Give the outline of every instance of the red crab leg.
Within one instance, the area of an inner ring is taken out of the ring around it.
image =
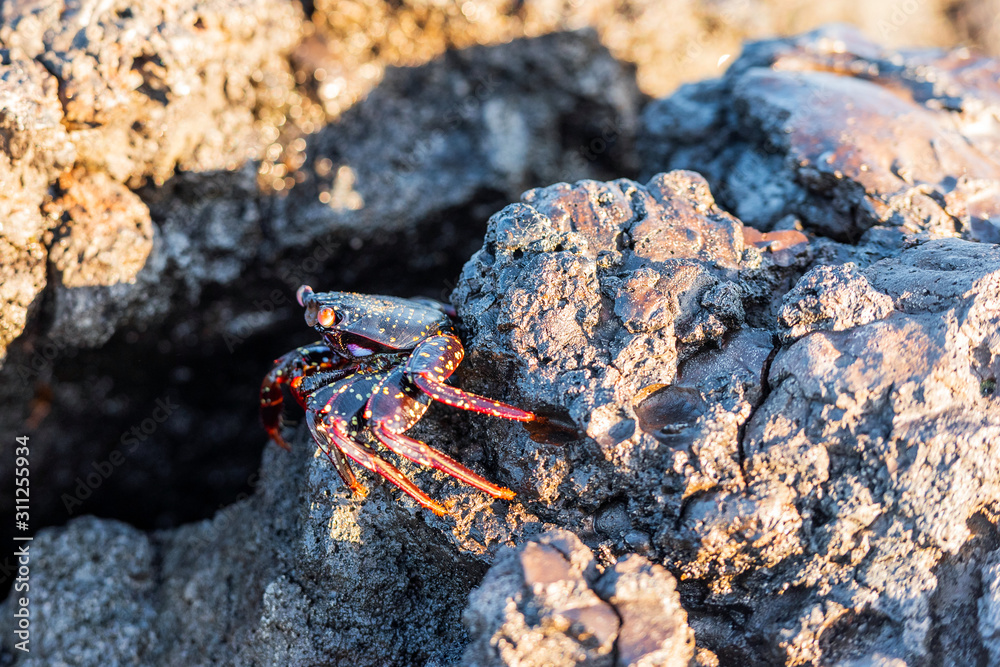
[[[372,424],[371,429],[376,438],[383,444],[392,451],[419,464],[438,469],[467,484],[483,491],[494,497],[510,500],[515,497],[515,493],[509,489],[495,485],[452,459],[443,453],[434,449],[426,444],[402,434],[393,433],[380,424]]]
[[[329,443],[322,443],[318,440],[316,431],[309,427],[313,437],[319,446],[319,450],[324,454],[334,467],[345,484],[354,493],[364,498],[369,494],[367,488],[358,481],[351,468],[348,461],[344,455],[338,448],[326,446]]]
[[[531,413],[513,406],[452,387],[443,382],[452,374],[464,357],[464,348],[457,337],[449,335],[436,335],[426,339],[416,346],[406,364],[407,376],[413,383],[435,400],[454,407],[518,421],[531,421],[537,418]]]
[[[288,384],[301,404],[301,398],[295,390],[303,378],[318,372],[332,369],[343,362],[325,343],[319,342],[295,349],[275,361],[273,367],[263,380],[260,391],[260,413],[263,426],[273,441],[288,451],[290,447],[281,434],[281,419],[283,404],[283,394],[280,387],[284,384]]]
[[[398,367],[384,379],[373,393],[367,404],[365,415],[371,431],[379,441],[392,451],[419,464],[440,470],[465,483],[498,498],[511,499],[515,494],[510,490],[496,485],[483,478],[443,453],[422,442],[401,434],[416,423],[427,410],[426,398],[422,401],[412,394],[419,393],[404,388],[404,371]]]
[[[328,428],[322,421],[322,415],[311,411],[306,415],[309,428],[317,442],[329,441],[349,458],[373,472],[385,478],[411,497],[422,506],[440,516],[447,514],[447,510],[428,496],[388,462],[380,458],[366,446],[350,438],[337,423]]]

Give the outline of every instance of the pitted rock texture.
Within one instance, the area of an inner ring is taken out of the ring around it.
[[[498,556],[478,588],[472,593],[463,618],[474,640],[465,651],[461,664],[479,667],[511,665],[557,667],[565,665],[686,667],[694,654],[694,638],[677,594],[675,580],[666,570],[635,554],[622,559],[601,573],[592,554],[573,533],[565,530],[550,531]]]
[[[75,148],[62,124],[62,113],[56,83],[41,64],[5,53],[0,60],[0,185],[0,234],[13,244],[22,245],[39,240],[46,223],[42,220],[39,209],[47,187],[55,175],[72,164],[76,157]]]
[[[580,657],[595,664],[660,663],[691,656],[689,623],[699,665],[987,665],[997,652],[998,409],[1000,256],[990,238],[995,200],[995,63],[962,53],[887,52],[839,29],[752,46],[724,79],[695,86],[649,108],[644,149],[647,169],[675,160],[702,166],[721,196],[718,206],[701,175],[677,170],[648,180],[583,181],[534,190],[492,218],[484,246],[467,265],[454,296],[469,354],[459,373],[462,386],[536,410],[549,421],[523,426],[438,406],[411,433],[519,494],[513,502],[495,501],[436,472],[403,463],[401,470],[452,510],[449,517],[432,517],[375,480],[368,499],[351,498],[300,428],[292,456],[269,447],[256,492],[201,523],[148,533],[107,520],[83,519],[42,533],[35,542],[38,652],[20,664],[446,664],[534,659]],[[15,3],[18,46],[60,72],[81,71],[84,79],[58,82],[80,98],[63,100],[40,63],[4,50],[1,178],[25,186],[0,195],[18,213],[17,237],[2,231],[4,335],[17,336],[48,275],[54,278],[45,332],[100,346],[121,326],[145,327],[202,301],[194,316],[171,320],[141,345],[114,344],[76,364],[65,348],[24,344],[0,387],[18,396],[0,426],[5,442],[31,424],[34,485],[51,490],[32,507],[63,521],[63,500],[134,424],[145,424],[154,399],[188,396],[95,491],[111,508],[148,524],[182,522],[192,497],[246,476],[235,462],[200,466],[207,456],[255,457],[251,445],[262,442],[250,396],[264,359],[286,349],[301,314],[283,294],[263,300],[262,286],[321,276],[342,286],[421,285],[418,270],[446,266],[496,200],[535,180],[618,175],[629,166],[638,90],[591,34],[567,33],[505,46],[477,48],[390,75],[362,102],[298,147],[304,162],[254,167],[183,173],[157,186],[157,168],[178,158],[139,145],[152,183],[131,197],[112,159],[86,143],[87,129],[60,121],[60,104],[114,134],[124,128],[88,100],[162,93],[156,57],[127,57],[108,71],[86,50],[64,56],[39,52],[67,36],[42,28],[59,12]],[[97,11],[95,44],[136,17],[122,6],[73,5],[67,13]],[[613,149],[587,154],[607,119],[626,119]],[[287,91],[288,72],[281,63],[256,91]],[[269,330],[281,343],[241,355],[252,334]],[[136,72],[152,87],[116,88],[107,82]],[[533,538],[553,528],[572,530],[589,552],[569,538]],[[283,198],[260,194],[262,171],[284,192]],[[206,138],[211,154],[198,169],[234,147]],[[889,125],[883,111],[905,112],[908,123]],[[12,645],[9,608],[4,613],[4,645]],[[253,106],[261,120],[283,104]],[[263,121],[262,136],[276,137],[277,122]],[[216,449],[221,440],[240,443],[239,453]],[[152,488],[164,504],[148,512]],[[196,19],[183,30],[213,30]]]
[[[794,288],[784,296],[782,309],[779,315],[779,322],[783,329],[782,334],[785,339],[797,339],[808,333],[818,330],[842,331],[886,317],[894,309],[891,297],[875,290],[853,263],[836,266],[821,265],[815,267],[795,284]]]
[[[605,183],[586,181],[534,190],[492,218],[483,249],[468,262],[453,298],[467,336],[467,372],[481,379],[473,388],[489,395],[505,395],[546,417],[568,422],[580,437],[568,439],[558,428],[534,434],[539,442],[502,424],[485,425],[484,432],[503,444],[499,455],[513,487],[539,516],[582,526],[592,547],[599,543],[611,553],[657,553],[658,533],[678,520],[688,499],[713,489],[742,489],[738,434],[761,396],[761,377],[773,345],[771,334],[763,328],[779,304],[772,299],[787,270],[770,261],[769,252],[745,243],[742,223],[717,208],[704,180],[695,173],[678,171],[657,176],[644,186],[626,179]]]
[[[255,164],[237,171],[187,172],[137,191],[152,223],[150,231],[128,190],[104,175],[74,172],[55,182],[50,203],[55,279],[34,327],[14,350],[0,377],[0,400],[11,407],[0,412],[0,434],[17,435],[31,422],[38,469],[53,470],[49,483],[60,492],[38,499],[38,514],[59,523],[67,516],[58,495],[76,488],[75,477],[85,477],[166,395],[180,406],[173,419],[130,458],[132,475],[112,477],[86,504],[86,510],[156,525],[190,519],[195,504],[213,510],[236,492],[256,463],[259,429],[252,397],[270,358],[311,338],[293,296],[299,285],[380,292],[403,289],[441,298],[445,278],[453,281],[461,264],[481,243],[482,226],[490,214],[536,179],[557,180],[621,172],[616,156],[628,156],[641,98],[628,67],[616,62],[589,33],[571,33],[468,51],[390,77],[363,103],[303,143],[302,181],[280,197],[261,194]],[[624,122],[619,147],[592,161],[578,155],[594,118]],[[141,499],[150,485],[164,490],[143,509]],[[207,505],[190,491],[192,484],[212,497]],[[38,277],[46,275],[41,245],[36,260]],[[74,354],[74,347],[102,346],[99,351]],[[124,261],[112,271],[104,260],[113,257]],[[104,213],[115,217],[94,226]],[[144,266],[131,272],[144,254]]]
[[[154,243],[154,229],[147,207],[135,194],[103,173],[87,174],[81,170],[61,175],[58,184],[60,196],[45,205],[46,214],[63,223],[46,234],[50,265],[56,280],[55,306],[52,328],[61,340],[101,342],[108,339],[121,323],[123,313],[143,298],[141,291],[133,288],[141,273],[153,273],[145,267],[157,264],[149,261]]]
[[[136,285],[138,274],[150,256],[153,233],[146,205],[129,189],[150,181],[161,184],[178,170],[191,172],[232,171],[264,153],[264,148],[279,136],[277,115],[297,93],[286,54],[301,36],[301,15],[292,5],[255,0],[244,3],[154,3],[136,7],[126,3],[54,0],[39,3],[10,2],[0,10],[0,30],[4,75],[10,86],[3,104],[8,123],[2,154],[17,179],[5,183],[2,235],[22,252],[18,265],[35,254],[29,245],[44,242],[57,279],[50,289],[56,293],[47,334],[62,345],[99,346],[124,322],[145,326],[164,315],[170,294],[149,294],[164,269],[164,252],[158,253]],[[4,312],[2,349],[26,327],[26,305],[47,285],[33,270],[20,271],[9,287],[23,285]]]
[[[304,465],[312,444],[301,427],[291,456],[270,447],[255,495],[206,522],[148,536],[130,529],[138,581],[155,580],[127,619],[111,615],[95,633],[46,633],[44,627],[83,624],[75,600],[112,596],[99,575],[70,585],[60,573],[92,555],[58,529],[37,540],[39,596],[52,601],[37,630],[50,641],[40,656],[72,663],[87,652],[143,657],[144,664],[183,664],[194,656],[263,664],[386,664],[476,664],[682,664],[692,658],[689,626],[698,644],[694,664],[961,665],[986,661],[995,644],[993,587],[999,486],[1000,403],[995,391],[1000,362],[1000,252],[995,245],[952,239],[908,242],[898,254],[863,267],[815,267],[801,278],[810,243],[786,267],[772,260],[777,241],[768,242],[716,207],[704,180],[679,170],[647,183],[585,181],[536,190],[494,216],[482,250],[469,261],[455,296],[467,340],[464,386],[539,411],[552,419],[529,434],[521,425],[439,407],[410,432],[519,493],[513,502],[493,500],[436,472],[400,461],[402,471],[452,510],[449,517],[433,517],[385,484],[374,483],[368,499],[351,498],[323,457]],[[110,528],[81,521],[69,528],[97,534]],[[107,644],[114,628],[122,629],[122,645]],[[536,538],[554,527],[575,533]],[[229,578],[234,558],[244,576]],[[796,320],[806,328],[780,336]]]
[[[454,299],[469,334],[468,358],[487,394],[504,390],[531,409],[571,421],[585,440],[533,443],[524,435],[501,439],[500,464],[532,514],[573,530],[606,559],[634,550],[678,573],[699,644],[734,664],[861,664],[884,658],[911,664],[964,664],[986,655],[970,600],[981,557],[996,547],[993,509],[1000,500],[994,451],[1000,442],[996,380],[1000,367],[1000,294],[997,246],[954,239],[907,243],[893,256],[866,266],[816,266],[777,302],[754,296],[781,283],[782,270],[753,247],[741,249],[717,235],[721,222],[742,225],[714,208],[700,179],[686,172],[671,172],[643,186],[628,182],[564,184],[533,193],[494,217],[483,249],[467,266]],[[658,229],[660,257],[644,257],[641,230]],[[714,316],[725,325],[716,340],[693,324]],[[631,358],[620,353],[639,337],[644,354]],[[701,276],[701,281],[679,282],[685,270]],[[689,234],[684,244],[670,244],[680,231]],[[501,424],[483,431],[510,434]]]
[[[43,2],[6,2],[0,14],[0,41],[7,50],[42,64],[58,85],[64,123],[77,150],[77,160],[89,170],[106,172],[116,181],[137,185],[149,177],[161,183],[177,169],[195,171],[232,168],[259,154],[264,141],[255,118],[256,106],[270,94],[265,88],[284,72],[286,94],[292,83],[283,57],[299,39],[301,16],[292,5],[261,0],[202,2],[189,1],[149,3],[138,6],[126,1],[103,3],[93,0],[44,0]]]
[[[386,253],[410,250],[397,273],[436,270],[475,236],[469,216],[487,217],[478,209],[483,202],[510,199],[534,182],[606,176],[628,168],[640,97],[629,68],[612,59],[592,34],[553,35],[491,48],[473,48],[442,61],[392,74],[364,101],[311,137],[295,139],[297,163],[277,166],[262,146],[278,138],[276,112],[297,94],[273,81],[288,66],[276,60],[288,43],[291,17],[276,9],[242,25],[234,18],[217,26],[210,7],[179,10],[191,30],[236,30],[229,42],[217,36],[220,50],[237,49],[245,70],[226,70],[227,80],[219,82],[221,56],[204,53],[205,62],[180,60],[175,51],[195,38],[182,30],[165,39],[147,25],[149,17],[125,11],[109,25],[98,23],[80,51],[51,52],[63,38],[38,26],[60,15],[47,6],[23,18],[16,4],[4,7],[10,17],[5,29],[12,53],[31,53],[50,68],[52,59],[85,64],[55,68],[71,78],[64,82],[28,60],[10,72],[35,72],[48,99],[19,79],[11,86],[11,109],[51,104],[46,113],[12,129],[11,151],[35,143],[48,148],[20,158],[27,165],[36,154],[50,161],[10,188],[12,214],[1,231],[19,248],[48,233],[61,241],[51,258],[59,275],[65,273],[63,246],[85,248],[71,279],[53,284],[55,310],[43,333],[62,343],[99,347],[124,324],[146,329],[196,304],[205,288],[240,286],[230,300],[227,319],[242,322],[240,339],[279,320],[256,306],[280,280],[291,294],[307,278],[357,283],[357,273],[383,274]],[[149,216],[154,228],[116,236],[117,255],[126,259],[123,269],[113,268],[96,251],[93,226],[72,219],[107,216],[112,227],[128,230]],[[110,46],[100,39],[123,30],[145,35],[156,58],[108,64]],[[180,316],[175,330],[201,329],[205,338],[229,333],[217,323],[226,313],[208,313],[196,324]],[[74,122],[57,103],[66,86],[88,88],[71,98],[94,117]],[[609,123],[617,126],[615,142],[589,160],[580,150]],[[24,329],[28,296],[12,295],[10,340]],[[234,91],[254,91],[244,78],[267,90],[253,100],[227,98]],[[62,133],[51,138],[27,132],[44,120]],[[161,185],[141,188],[139,201],[121,184],[135,186],[149,178]],[[142,83],[135,70],[117,71],[130,63],[160,81]],[[288,191],[283,196],[260,192],[259,179],[272,185]],[[102,160],[122,160],[124,165],[106,164],[85,153],[89,144]],[[269,50],[257,60],[247,55],[266,42]],[[30,296],[38,295],[46,283],[32,278]],[[259,174],[247,160],[268,157]],[[142,276],[130,264],[147,257]],[[61,139],[67,148],[60,154],[49,145]],[[56,191],[55,202],[44,198],[49,187]],[[347,261],[365,254],[375,255],[366,261]],[[248,268],[267,262],[266,272]],[[72,319],[83,312],[102,316]],[[61,172],[77,161],[73,174]]]
[[[787,559],[772,571],[753,574],[735,590],[718,593],[719,600],[751,590],[777,595],[794,586],[799,613],[776,622],[782,628],[779,654],[786,660],[830,664],[836,660],[868,660],[878,652],[914,664],[967,664],[983,654],[982,644],[960,646],[978,633],[974,613],[955,591],[956,569],[982,560],[983,552],[994,548],[993,508],[1000,502],[1000,463],[994,455],[1000,442],[1000,402],[994,389],[1000,363],[1000,248],[953,239],[927,242],[868,268],[852,289],[859,295],[879,293],[892,299],[893,310],[872,321],[857,321],[841,281],[829,279],[819,300],[847,306],[835,317],[849,326],[808,333],[777,354],[769,373],[771,392],[749,423],[744,443],[745,467],[750,497],[789,492],[802,528],[788,536]],[[846,624],[878,625],[878,637],[861,644],[843,634]],[[750,627],[765,627],[784,613],[763,603],[750,619]],[[723,526],[729,517],[719,509],[708,523]]]
[[[420,509],[402,504],[379,484],[363,504],[349,498],[325,458],[310,458],[311,447],[299,440],[294,455],[269,448],[252,498],[242,497],[211,519],[168,531],[147,533],[113,520],[82,517],[63,527],[42,531],[31,544],[32,650],[17,661],[19,666],[136,664],[149,665],[357,665],[362,666],[456,664],[466,641],[461,620],[467,594],[482,577],[486,566],[451,542],[447,532],[428,526]],[[13,647],[12,627],[5,621],[1,632],[6,647]]]
[[[60,171],[72,164],[76,153],[61,123],[61,112],[55,83],[41,65],[30,60],[13,59],[8,55],[0,58],[0,365],[6,355],[7,345],[23,331],[33,304],[46,285],[45,248],[41,240],[47,224],[40,210],[49,183]]]
[[[873,43],[851,28],[833,27],[794,37],[750,44],[722,78],[684,86],[676,94],[649,105],[644,112],[644,170],[650,174],[668,168],[694,169],[706,175],[720,201],[743,221],[763,230],[798,224],[840,241],[854,241],[872,226],[896,227],[933,238],[954,236],[993,243],[1000,242],[1000,133],[994,121],[1000,98],[997,61],[960,49],[949,52],[925,50],[896,52]]]

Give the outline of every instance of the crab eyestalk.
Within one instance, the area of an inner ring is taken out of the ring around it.
[[[306,306],[305,301],[311,297],[314,293],[313,289],[307,285],[303,285],[298,288],[296,294],[296,298],[300,306]]]

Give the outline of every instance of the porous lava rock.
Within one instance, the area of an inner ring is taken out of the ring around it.
[[[460,372],[464,386],[533,409],[548,419],[526,431],[521,425],[443,408],[432,410],[411,432],[519,493],[513,502],[493,500],[436,472],[400,461],[401,469],[452,510],[446,518],[430,515],[385,484],[374,484],[368,499],[351,498],[323,457],[306,462],[309,434],[300,428],[292,456],[270,448],[255,493],[206,522],[150,535],[125,528],[143,574],[159,583],[140,594],[139,611],[94,633],[49,634],[45,656],[69,660],[93,650],[148,655],[148,664],[171,664],[169,655],[235,654],[260,664],[371,663],[389,654],[403,663],[519,664],[536,656],[593,664],[660,664],[691,659],[697,664],[964,664],[986,658],[995,641],[991,576],[998,543],[993,510],[1000,501],[996,381],[1000,366],[1000,257],[996,246],[952,238],[908,241],[896,255],[865,266],[811,267],[811,244],[770,241],[715,205],[703,178],[677,170],[646,183],[582,181],[533,191],[492,218],[483,249],[468,262],[455,296],[469,354]],[[72,599],[80,591],[54,572],[89,556],[63,548],[65,532],[55,529],[36,541],[40,599]],[[78,605],[53,603],[38,627],[73,624]],[[149,626],[119,646],[108,646],[109,629],[123,624]],[[66,530],[108,531],[85,518]],[[233,559],[245,564],[245,578],[227,578]],[[170,649],[152,637],[185,637]],[[794,247],[792,264],[772,257]]]
[[[722,79],[693,86],[647,108],[642,149],[649,180],[584,180],[535,189],[491,217],[482,248],[467,262],[453,296],[468,357],[457,373],[460,386],[531,409],[544,418],[528,426],[435,406],[410,433],[518,493],[513,501],[494,500],[437,472],[399,461],[401,470],[451,510],[438,518],[369,476],[370,497],[352,498],[300,427],[290,455],[269,446],[253,491],[205,521],[148,533],[108,519],[82,518],[42,531],[32,544],[37,652],[17,664],[193,664],[516,664],[538,659],[588,664],[985,665],[997,654],[1000,474],[1000,249],[989,239],[995,216],[995,62],[961,52],[889,52],[840,27],[752,46]],[[560,161],[593,136],[566,123],[593,101],[610,117],[635,109],[636,89],[614,81],[621,70],[587,35],[563,34],[508,47],[483,47],[397,75],[304,146],[304,177],[282,198],[261,200],[253,169],[170,180],[143,194],[151,225],[120,179],[75,171],[67,129],[14,104],[5,141],[26,129],[63,150],[11,160],[8,170],[40,193],[52,185],[49,222],[24,218],[49,246],[31,255],[34,236],[0,239],[43,280],[47,252],[60,290],[107,277],[100,290],[127,283],[150,299],[108,298],[96,342],[156,295],[183,293],[195,301],[205,286],[250,285],[256,239],[280,238],[285,251],[332,239],[328,256],[394,236],[391,247],[496,197],[537,178],[556,180]],[[170,470],[155,439],[171,435],[200,453],[206,440],[253,419],[215,412],[202,430],[190,403],[97,486],[142,485],[149,471]],[[128,399],[114,396],[114,380],[85,373],[22,412],[47,424],[45,406],[71,404],[81,413],[94,401],[128,415]],[[497,89],[451,123],[436,113],[467,97],[480,61],[499,74]],[[243,312],[235,299],[215,306],[217,332],[253,314],[252,331],[288,315],[292,306]],[[53,112],[56,92],[35,60],[5,60],[9,80],[33,81]],[[39,430],[37,460],[101,465],[91,449],[45,447]],[[14,332],[41,288],[34,277],[9,295]],[[85,305],[56,297],[53,311],[86,338]],[[404,124],[408,80],[422,82],[421,112]],[[557,75],[576,55],[591,65],[578,84]],[[274,266],[289,280],[309,272],[277,251]],[[25,18],[22,50],[58,36],[31,32]],[[888,123],[886,109],[913,120],[909,134]],[[77,475],[70,464],[38,467],[39,475]],[[119,214],[115,226],[98,224],[102,201]],[[2,616],[5,647],[13,641],[9,599]],[[412,131],[441,130],[412,151]],[[612,158],[583,165],[585,171],[615,171]],[[390,125],[386,158],[372,138]],[[483,158],[474,169],[451,158],[460,153]],[[680,169],[652,175],[663,166],[697,166],[708,176]],[[182,465],[187,490],[205,482]]]
[[[558,525],[575,525],[610,552],[656,553],[657,534],[677,522],[688,499],[715,489],[741,490],[744,483],[740,468],[739,434],[762,394],[762,375],[773,347],[772,334],[765,327],[779,303],[772,298],[788,271],[771,260],[771,251],[746,243],[742,223],[716,206],[704,179],[690,171],[657,175],[645,186],[625,179],[606,183],[587,181],[534,190],[492,218],[483,249],[469,260],[453,298],[467,336],[468,372],[478,379],[474,387],[491,395],[504,393],[553,421],[534,436],[499,424],[485,426],[491,438],[503,443],[500,458],[514,488]],[[803,262],[809,255],[804,236],[797,247]]]
[[[975,579],[995,546],[1000,411],[995,382],[1000,368],[1000,269],[997,246],[958,239],[902,238],[892,256],[865,265],[823,265],[806,253],[799,257],[814,267],[787,280],[788,272],[755,247],[718,241],[709,231],[730,223],[731,239],[757,238],[705,198],[704,181],[688,172],[670,172],[642,185],[624,181],[562,185],[533,192],[493,218],[483,249],[469,262],[454,299],[468,333],[470,369],[486,393],[507,392],[523,405],[570,424],[582,437],[575,440],[555,431],[492,437],[500,444],[499,463],[534,515],[574,530],[607,562],[632,550],[665,564],[681,581],[682,598],[699,643],[721,660],[747,664],[857,664],[889,659],[908,664],[961,664],[987,654],[976,620]],[[644,254],[649,229],[659,232],[656,258]],[[482,432],[510,434],[505,425],[486,425]],[[877,256],[886,246],[857,252]]]
[[[894,51],[873,42],[851,27],[835,26],[792,37],[751,43],[722,77],[684,86],[676,93],[645,108],[642,147],[645,171],[650,174],[669,168],[693,169],[705,175],[720,201],[745,222],[763,230],[801,225],[839,241],[855,241],[870,228],[884,226],[933,237],[959,237],[993,243],[1000,241],[1000,136],[995,120],[1000,96],[997,61],[963,49]]]
[[[47,224],[40,209],[50,181],[74,161],[75,151],[61,122],[62,114],[54,82],[41,65],[30,60],[13,58],[8,55],[0,59],[0,306],[0,364],[5,356],[7,345],[23,331],[31,308],[46,285],[46,249],[41,240]]]
[[[501,552],[481,583],[472,593],[463,618],[473,639],[462,658],[462,665],[482,667],[510,665],[539,666],[638,666],[686,667],[694,654],[694,639],[679,600],[674,579],[665,569],[637,555],[626,556],[601,573],[591,552],[572,532],[557,529],[526,542],[516,549]]]
[[[486,217],[532,182],[618,173],[630,150],[641,98],[629,67],[614,60],[591,33],[567,33],[493,47],[477,47],[416,68],[395,70],[365,101],[301,142],[299,178],[279,194],[260,188],[261,164],[248,163],[230,172],[224,160],[209,171],[179,171],[158,186],[151,171],[148,185],[132,191],[110,173],[69,164],[38,177],[36,242],[0,247],[11,259],[2,289],[11,292],[11,307],[1,317],[18,318],[7,339],[20,335],[32,302],[37,316],[0,371],[0,435],[13,437],[31,426],[37,475],[55,492],[39,498],[35,507],[40,523],[60,523],[68,517],[61,495],[83,495],[76,478],[84,479],[166,398],[178,406],[165,428],[141,435],[146,446],[131,451],[129,476],[114,476],[84,503],[86,511],[114,515],[145,526],[173,524],[216,509],[238,493],[255,464],[262,441],[248,449],[245,442],[259,433],[251,396],[270,358],[309,338],[293,294],[305,282],[319,289],[406,290],[437,296],[480,242]],[[579,153],[599,124],[614,119],[622,127],[617,145],[591,160]],[[53,121],[61,136],[57,80],[33,64],[50,87]],[[247,17],[246,38],[257,44],[257,29]],[[154,498],[144,493],[150,486],[163,490]],[[257,110],[265,116],[278,107],[264,105]]]

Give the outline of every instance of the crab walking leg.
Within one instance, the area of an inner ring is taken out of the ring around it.
[[[534,414],[510,405],[452,387],[443,382],[452,374],[464,357],[464,349],[458,338],[450,335],[438,335],[427,338],[416,346],[407,361],[405,368],[408,379],[435,400],[454,407],[518,421],[531,421],[537,419]]]
[[[273,367],[262,382],[260,392],[260,413],[263,426],[272,440],[287,451],[291,449],[281,434],[281,419],[284,399],[281,386],[288,383],[296,398],[301,403],[301,398],[295,390],[302,379],[320,371],[330,370],[344,363],[325,343],[317,342],[287,353],[275,361]]]
[[[382,424],[373,424],[371,428],[376,438],[390,450],[417,463],[440,470],[465,483],[481,490],[494,497],[509,500],[514,498],[516,494],[509,489],[495,485],[452,459],[443,453],[434,449],[426,444],[402,434],[394,433],[388,430]]]
[[[315,437],[326,439],[345,455],[369,470],[385,478],[411,497],[422,506],[441,516],[447,514],[447,510],[432,499],[409,480],[397,469],[364,445],[352,439],[336,423],[328,427],[322,420],[322,415],[311,411],[307,418],[310,430]]]
[[[421,392],[408,385],[402,368],[396,368],[379,383],[368,402],[364,415],[371,431],[378,440],[390,450],[419,464],[440,470],[465,483],[498,498],[511,499],[515,494],[511,490],[495,485],[441,452],[420,441],[401,434],[416,423],[427,410],[429,401]]]
[[[310,432],[319,449],[331,463],[347,487],[354,493],[365,498],[368,494],[367,488],[358,481],[345,456],[336,446],[331,447],[330,439],[325,432],[319,430],[316,423],[320,423],[320,416],[310,412],[307,421]]]

